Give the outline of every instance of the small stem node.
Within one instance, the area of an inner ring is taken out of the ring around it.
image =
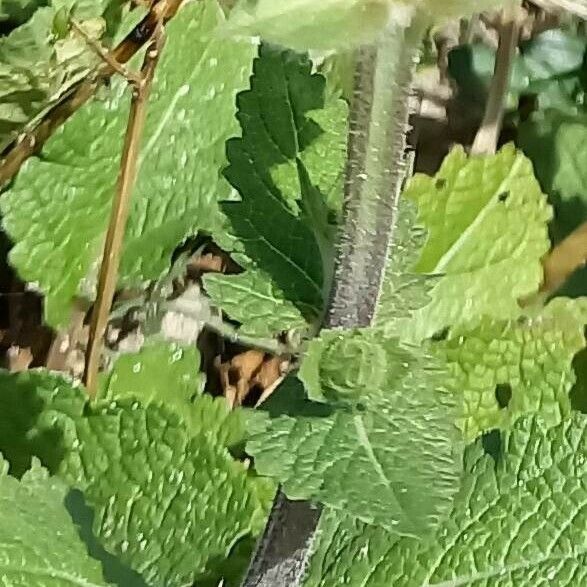
[[[70,23],[72,27],[84,40],[87,44],[101,60],[105,63],[114,71],[126,79],[128,83],[136,85],[141,82],[141,76],[129,69],[123,64],[117,61],[113,54],[104,48],[100,43],[90,36],[80,24],[74,19],[70,17]]]

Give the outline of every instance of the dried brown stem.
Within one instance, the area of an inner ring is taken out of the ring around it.
[[[513,62],[516,54],[520,28],[517,14],[507,14],[504,9],[496,58],[494,74],[489,91],[484,117],[471,149],[472,154],[495,154],[499,137],[502,127]]]
[[[109,63],[104,63],[95,73],[78,83],[62,96],[56,104],[49,108],[40,121],[31,129],[23,133],[10,145],[4,150],[0,164],[0,187],[6,185],[16,174],[24,162],[35,153],[39,151],[48,138],[72,115],[92,97],[100,86],[116,72]],[[149,12],[141,21],[109,55],[116,61],[121,64],[127,63],[151,38],[158,23],[165,23],[175,15],[183,0],[155,0]]]
[[[541,297],[545,298],[554,293],[560,288],[575,271],[587,263],[587,222],[582,224],[577,228],[562,241],[553,248],[543,261],[544,278],[540,293]]]
[[[100,58],[104,62],[114,71],[129,81],[136,83],[140,80],[139,76],[129,69],[123,64],[117,61],[112,53],[107,50],[95,39],[91,37],[75,19],[70,19],[70,24],[73,29]]]
[[[147,48],[141,72],[142,81],[134,87],[116,191],[107,232],[98,283],[97,298],[93,311],[85,366],[84,381],[90,397],[94,399],[97,389],[97,383],[103,340],[116,288],[117,278],[126,223],[130,206],[131,197],[136,177],[137,163],[144,128],[149,96],[156,67],[163,44],[163,27],[160,21]]]

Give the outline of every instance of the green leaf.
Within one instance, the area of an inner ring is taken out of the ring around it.
[[[396,225],[378,301],[373,324],[377,327],[381,327],[387,336],[395,336],[406,342],[415,342],[413,333],[419,329],[414,323],[416,311],[425,306],[430,300],[429,292],[438,278],[416,273],[414,269],[425,241],[425,232],[416,223],[416,211],[413,202],[402,196],[399,202]]]
[[[259,36],[268,41],[303,51],[311,49],[337,49],[358,46],[375,38],[384,28],[389,18],[391,9],[389,0],[327,0],[317,3],[312,0],[241,0],[232,11],[226,29],[227,34],[238,35]]]
[[[403,194],[418,204],[420,223],[428,228],[428,237],[416,269],[423,273],[443,276],[432,290],[430,303],[416,313],[417,333],[423,339],[449,326],[474,323],[484,316],[496,319],[513,319],[520,315],[519,300],[536,292],[542,280],[541,258],[550,248],[547,230],[551,210],[534,177],[531,162],[511,146],[506,146],[493,156],[467,156],[459,146],[450,153],[435,178],[416,174]]]
[[[232,256],[247,271],[238,275],[207,275],[204,282],[208,294],[232,318],[240,322],[245,332],[261,336],[295,328],[303,328],[319,319],[333,261],[333,229],[340,213],[342,194],[342,177],[346,140],[346,105],[338,98],[324,104],[325,81],[322,76],[311,73],[311,62],[303,56],[262,45],[259,58],[255,60],[251,89],[239,94],[238,103],[242,137],[233,139],[227,145],[229,165],[224,174],[241,196],[241,201],[227,201],[222,207],[229,221],[228,230],[232,238]]]
[[[571,413],[570,391],[575,380],[572,365],[573,357],[585,346],[584,327],[587,322],[587,298],[576,300],[557,298],[550,302],[542,313],[534,317],[524,317],[514,321],[483,320],[475,329],[454,329],[447,341],[437,344],[437,350],[446,357],[454,382],[455,393],[463,398],[464,408],[460,425],[467,440],[472,440],[482,433],[495,428],[507,428],[521,416],[539,412],[547,425],[556,425]]]
[[[120,277],[121,285],[138,284],[160,277],[168,267],[173,250],[185,239],[199,230],[215,231],[222,222],[217,202],[229,195],[230,187],[219,175],[225,161],[224,141],[235,132],[234,98],[248,76],[254,47],[218,39],[211,33],[224,16],[215,0],[187,4],[168,26],[168,40],[159,65],[150,101],[131,212],[127,227]],[[80,295],[93,298],[97,268],[120,161],[122,140],[127,122],[129,93],[123,81],[115,82],[106,101],[92,103],[81,110],[46,144],[41,157],[27,161],[10,190],[1,198],[5,229],[15,243],[10,259],[24,280],[37,282],[45,295],[46,321],[53,326],[67,324],[73,297]]]
[[[289,300],[289,292],[285,292],[272,280],[272,274],[257,269],[253,269],[241,274],[228,276],[210,274],[204,275],[204,282],[207,293],[229,316],[242,324],[243,333],[259,336],[264,336],[285,330],[306,329],[309,321],[317,321],[317,294],[313,303],[293,302]],[[280,216],[280,221],[287,225],[287,220]],[[279,211],[275,209],[271,211],[287,214],[285,210]],[[312,238],[307,232],[304,236]],[[292,281],[292,287],[297,284]]]
[[[40,111],[52,92],[57,90],[51,63],[53,52],[51,40],[53,12],[50,8],[37,9],[29,21],[13,31],[7,36],[0,39],[0,143],[5,144],[20,128]]]
[[[68,381],[60,377],[50,376],[41,371],[27,371],[17,376],[4,370],[0,370],[0,451],[10,464],[10,474],[20,477],[30,468],[33,457],[37,457],[52,474],[56,471],[73,438],[64,422],[81,417],[85,403],[85,397],[72,387]]]
[[[56,34],[56,23],[62,13],[61,6],[64,2],[29,2],[17,0],[4,1],[0,5],[0,21],[3,16],[20,25],[0,40],[0,148],[6,147],[27,123],[38,117],[76,81],[87,74],[89,70],[97,64],[98,58],[85,39],[75,32],[69,31],[67,25],[61,35]],[[98,40],[104,32],[106,22],[101,18],[110,4],[91,1],[87,6],[88,10],[74,10],[74,14],[91,38]],[[109,18],[115,26],[120,18],[120,13],[117,19]]]
[[[530,72],[532,81],[551,78],[581,69],[583,62],[587,43],[583,37],[558,29],[552,29],[537,35],[522,45],[522,49],[526,66]]]
[[[554,243],[560,242],[587,219],[587,173],[584,168],[587,161],[587,152],[585,148],[587,117],[583,114],[572,114],[564,113],[554,110],[536,113],[529,121],[520,126],[518,141],[520,146],[532,161],[538,178],[554,209],[554,216],[550,226],[550,233]],[[578,296],[587,294],[587,270],[580,267],[558,291],[558,295]]]
[[[318,72],[325,76],[327,83],[327,93],[332,96],[342,96],[348,103],[352,99],[354,84],[354,74],[356,62],[356,53],[353,51],[344,51],[325,55],[318,52],[315,61]],[[309,55],[314,59],[313,53]]]
[[[257,36],[265,40],[303,51],[312,49],[325,50],[354,48],[373,42],[390,23],[407,27],[417,10],[425,18],[432,21],[440,21],[484,10],[503,4],[503,0],[419,0],[406,2],[402,0],[323,0],[319,3],[312,0],[241,0],[232,11],[226,30],[227,34]]]
[[[363,404],[388,394],[395,381],[403,379],[410,367],[418,368],[422,366],[417,357],[406,348],[401,347],[394,338],[383,338],[381,332],[375,329],[357,329],[353,331],[333,330],[323,330],[318,337],[311,341],[301,363],[299,377],[305,386],[309,399],[324,403]],[[438,371],[437,375],[442,376],[442,371]],[[429,373],[434,373],[432,368]]]
[[[106,399],[121,399],[127,397],[134,397],[141,400],[142,404],[164,403],[168,406],[181,406],[192,401],[194,397],[200,394],[204,384],[204,376],[199,372],[200,354],[195,346],[184,346],[173,343],[153,343],[145,345],[138,353],[123,354],[118,357],[112,371],[103,377],[100,397]]]
[[[11,24],[20,25],[26,22],[33,14],[37,9],[47,4],[49,0],[0,0],[0,22],[4,23],[7,21]]]
[[[529,77],[528,93],[537,94],[539,109],[554,107],[566,110],[577,111],[577,106],[580,100],[583,72],[583,64],[587,43],[582,36],[570,33],[560,29],[554,29],[543,32],[521,45],[521,50],[525,66]]]
[[[582,223],[587,216],[587,150],[585,143],[587,136],[587,117],[583,115],[570,115],[554,110],[549,110],[535,115],[531,120],[521,126],[518,140],[521,147],[534,164],[535,171],[542,187],[548,195],[554,209],[554,216],[551,226],[551,233],[555,243],[559,242]]]
[[[60,475],[83,492],[86,500],[96,511],[94,531],[106,548],[141,574],[149,584],[170,586],[191,584],[197,576],[206,574],[215,559],[228,557],[233,546],[241,539],[251,534],[256,535],[264,525],[267,505],[267,490],[248,475],[244,466],[234,461],[224,447],[213,442],[204,432],[207,421],[214,413],[204,413],[199,434],[192,434],[177,414],[161,406],[142,408],[138,402],[114,402],[92,410],[82,419],[75,423],[77,440],[72,445],[61,466]]]
[[[234,418],[228,417],[228,409],[209,396],[197,397],[188,418],[182,417],[179,398],[171,403],[173,410],[161,405],[151,390],[145,389],[145,405],[136,400],[137,382],[126,369],[124,360],[114,372],[127,381],[131,391],[126,394],[115,379],[111,392],[122,398],[88,404],[84,389],[74,387],[61,377],[41,371],[12,375],[0,371],[1,389],[0,450],[22,468],[34,455],[49,464],[52,472],[74,487],[83,491],[85,500],[94,510],[94,533],[107,551],[114,554],[153,585],[180,586],[211,575],[217,576],[219,562],[227,559],[238,542],[256,536],[263,527],[274,488],[267,480],[257,478],[231,456],[226,445],[235,441]],[[154,361],[144,369],[152,373],[159,367],[158,380],[167,378],[167,387],[185,393],[180,365]],[[164,350],[145,349],[144,353],[159,359]],[[163,388],[160,397],[172,397],[170,390]]]
[[[98,17],[102,15],[106,12],[113,6],[117,4],[121,4],[126,0],[51,0],[52,5],[56,11],[64,9],[71,13],[76,19],[83,20]]]
[[[557,29],[546,31],[521,44],[519,54],[514,57],[507,96],[507,108],[512,111],[517,110],[520,96],[534,96],[539,109],[553,107],[576,112],[581,99],[580,95],[583,59],[585,52],[585,40],[579,36]],[[457,46],[449,53],[448,64],[450,75],[458,85],[460,97],[479,106],[484,107],[492,78],[494,73],[496,50],[482,43]]]
[[[140,352],[122,355],[117,360],[111,372],[103,378],[100,397],[107,400],[137,399],[144,406],[153,405],[163,405],[178,414],[192,433],[197,434],[205,433],[208,438],[222,446],[232,446],[244,440],[245,427],[241,410],[231,410],[224,397],[215,398],[202,393],[206,377],[200,372],[200,354],[195,346],[181,346],[174,343],[151,343],[142,348]]]
[[[316,500],[364,521],[378,524],[398,534],[423,535],[430,531],[450,508],[461,468],[455,433],[453,403],[451,397],[440,389],[438,383],[443,375],[432,358],[421,351],[409,352],[394,341],[378,338],[378,333],[366,330],[348,333],[326,332],[311,346],[302,371],[310,396],[320,400],[333,399],[337,404],[330,406],[308,402],[291,409],[270,411],[262,421],[258,414],[250,427],[255,433],[247,444],[247,451],[254,457],[257,471],[278,480],[289,498]],[[292,396],[291,382],[283,393]]]
[[[363,524],[332,510],[323,515],[305,587],[325,587],[336,584],[361,585],[365,587],[455,585],[498,585],[504,587],[532,587],[539,581],[562,587],[581,585],[587,581],[585,526],[587,522],[587,492],[585,488],[587,437],[587,419],[582,415],[576,415],[553,428],[545,425],[537,418],[526,418],[518,422],[512,431],[503,434],[501,458],[496,463],[490,456],[482,454],[480,443],[467,450],[467,468],[453,511],[436,533],[425,542],[405,538],[399,539],[380,528]]]
[[[8,464],[0,455],[0,541],[2,548],[0,555],[0,574],[4,587],[104,587],[108,584],[103,579],[100,562],[91,559],[63,503],[68,488],[59,480],[51,477],[36,462],[20,481],[7,474]]]

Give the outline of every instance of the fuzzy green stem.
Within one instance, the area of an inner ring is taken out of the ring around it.
[[[360,51],[355,81],[355,91],[351,119],[345,193],[345,219],[339,243],[333,288],[324,326],[349,328],[368,326],[371,322],[378,299],[396,214],[398,198],[405,175],[406,163],[405,154],[409,107],[409,93],[424,27],[418,24],[406,30],[396,29],[389,31],[377,46],[367,47]]]
[[[331,297],[325,315],[324,326],[350,328],[369,325],[375,311],[395,221],[398,198],[405,174],[405,152],[409,107],[408,100],[419,47],[425,28],[419,24],[406,30],[388,29],[377,44],[359,51],[352,108],[345,192],[344,221],[339,240]],[[291,501],[279,490],[274,502],[267,526],[242,587],[272,587],[279,586],[298,587],[302,584],[322,508],[308,501]]]

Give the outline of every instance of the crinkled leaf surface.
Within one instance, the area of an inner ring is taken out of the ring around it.
[[[100,396],[106,399],[121,399],[125,397],[135,397],[145,404],[160,402],[169,405],[182,405],[201,393],[205,377],[199,372],[200,354],[195,346],[185,346],[174,343],[155,343],[146,344],[138,353],[121,354],[117,359],[112,371],[104,376]]]
[[[431,302],[417,312],[420,334],[423,339],[449,326],[478,320],[482,316],[501,319],[515,318],[520,314],[519,299],[536,292],[542,279],[541,257],[551,248],[546,228],[552,213],[533,174],[531,162],[511,146],[505,146],[496,155],[467,157],[462,148],[456,148],[448,155],[435,178],[417,174],[406,189],[405,196],[417,202],[420,222],[428,229],[428,237],[416,269],[423,273],[444,275],[431,291]]]
[[[204,275],[204,280],[206,291],[214,302],[218,304],[229,316],[242,324],[243,332],[259,336],[267,335],[289,329],[306,329],[308,321],[315,321],[318,315],[316,303],[305,304],[301,302],[293,303],[288,300],[288,296],[273,280],[271,274],[258,269],[253,269],[240,274],[227,276],[211,274]],[[318,292],[316,288],[314,297],[318,300]],[[273,222],[268,217],[264,222]],[[292,281],[292,286],[300,285]]]
[[[244,425],[241,410],[231,410],[224,397],[215,398],[202,393],[205,381],[203,374],[199,372],[200,362],[200,354],[195,346],[184,346],[173,343],[155,342],[145,346],[139,352],[120,356],[115,363],[111,372],[103,379],[101,397],[107,400],[119,400],[132,398],[139,401],[143,405],[163,405],[177,413],[193,433],[203,434],[223,446],[230,446],[242,441],[244,434]]]
[[[63,378],[50,376],[40,371],[26,371],[16,376],[4,370],[0,370],[0,451],[10,465],[10,474],[20,477],[30,468],[33,457],[37,457],[52,474],[56,472],[71,440],[67,433],[67,427],[60,425],[62,421],[81,417],[85,403],[85,397],[72,387],[70,383]]]
[[[414,587],[459,585],[466,586],[533,587],[541,583],[563,587],[583,585],[587,580],[586,550],[587,498],[585,483],[587,476],[587,419],[582,415],[576,415],[554,427],[545,426],[537,416],[519,420],[512,431],[503,433],[502,454],[497,463],[489,455],[483,455],[478,443],[467,450],[467,468],[453,511],[434,536],[423,542],[407,538],[399,539],[380,528],[363,524],[332,510],[326,512],[321,521],[320,532],[305,587],[327,587],[339,583],[369,587],[405,586]]]
[[[48,472],[35,463],[20,481],[8,475],[8,463],[0,457],[0,543],[0,576],[5,587],[104,587],[108,584],[103,579],[100,562],[91,559],[64,504],[67,487],[58,479],[48,477]]]
[[[242,464],[234,460],[225,446],[234,433],[230,430],[220,431],[222,425],[229,427],[231,420],[225,417],[223,425],[213,421],[219,412],[213,400],[199,404],[190,423],[186,423],[179,412],[151,402],[144,406],[135,398],[106,401],[92,406],[86,403],[86,391],[73,388],[63,378],[40,371],[18,375],[2,374],[2,415],[7,423],[21,419],[17,438],[3,421],[0,427],[0,451],[24,460],[36,456],[49,463],[51,470],[71,485],[83,491],[86,503],[94,509],[94,533],[105,548],[142,575],[150,585],[182,586],[217,572],[218,562],[227,559],[235,543],[258,533],[262,528],[271,497],[271,486],[249,474]],[[176,386],[170,378],[167,385]]]
[[[317,320],[322,308],[328,273],[333,263],[333,226],[341,209],[342,177],[346,140],[346,105],[337,98],[325,105],[325,80],[321,75],[311,74],[311,64],[307,57],[262,45],[259,58],[255,60],[251,89],[238,95],[238,105],[242,136],[228,141],[227,150],[229,162],[225,175],[241,196],[241,201],[226,201],[222,207],[228,219],[234,257],[247,271],[238,275],[207,275],[205,281],[206,291],[232,318],[240,322],[245,332],[263,335],[304,326]]]
[[[94,530],[107,550],[115,553],[153,585],[184,586],[209,570],[214,559],[227,557],[238,540],[261,530],[265,517],[265,497],[240,463],[235,462],[223,446],[211,442],[206,434],[191,434],[177,414],[161,406],[152,405],[145,409],[132,402],[118,404],[114,403],[93,411],[76,423],[76,439],[61,466],[60,475],[84,492],[85,499],[96,511]]]
[[[569,392],[575,380],[572,365],[574,355],[585,346],[584,327],[587,320],[587,302],[585,298],[574,300],[555,298],[537,317],[525,317],[515,321],[498,321],[485,319],[474,329],[455,329],[449,339],[436,345],[437,350],[446,357],[454,380],[454,388],[457,395],[463,397],[464,407],[461,424],[466,438],[470,440],[491,429],[508,427],[517,419],[526,414],[539,412],[546,424],[556,425],[571,412]]]
[[[425,240],[425,233],[416,223],[415,205],[405,197],[400,197],[397,213],[397,222],[393,235],[393,239],[373,323],[376,327],[381,327],[388,336],[395,336],[403,340],[412,341],[414,332],[419,329],[414,323],[416,316],[415,311],[423,307],[430,301],[429,292],[436,280],[435,278],[417,273],[414,268]]]
[[[328,332],[312,344],[302,375],[308,386],[309,395],[321,401],[332,400],[330,405],[308,402],[301,409],[269,412],[263,421],[254,421],[256,433],[247,444],[247,451],[254,456],[256,468],[261,474],[271,476],[280,482],[287,496],[293,499],[313,499],[365,521],[381,525],[398,534],[421,535],[431,530],[451,506],[453,494],[457,490],[461,464],[456,439],[452,398],[438,386],[444,373],[435,366],[433,358],[420,351],[411,352],[401,347],[392,339],[380,339],[377,332],[359,331],[350,333]],[[279,393],[291,393],[287,388]]]
[[[172,251],[188,236],[200,229],[212,231],[221,223],[217,201],[229,195],[230,187],[219,175],[225,161],[224,141],[235,132],[234,99],[249,74],[254,46],[219,39],[212,32],[224,16],[215,0],[186,4],[168,27],[168,40],[159,65],[150,101],[131,212],[128,224],[120,275],[122,284],[138,283],[159,277],[168,266]],[[113,83],[109,98],[102,102],[96,101],[79,111],[47,144],[41,157],[28,160],[10,191],[1,198],[5,229],[16,244],[11,253],[11,261],[24,280],[37,282],[45,294],[46,319],[52,326],[67,323],[72,298],[78,294],[92,297],[97,266],[119,166],[123,136],[127,122],[129,93],[123,82]]]

